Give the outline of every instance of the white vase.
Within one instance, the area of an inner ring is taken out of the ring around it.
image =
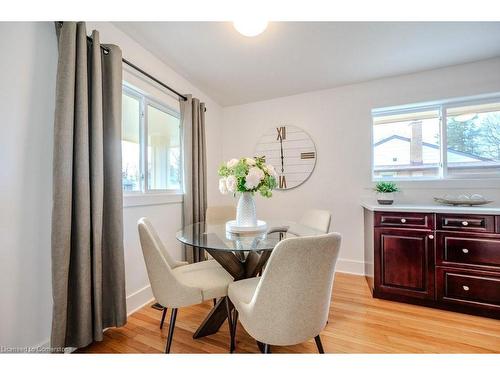
[[[248,192],[243,192],[240,196],[237,206],[237,214],[236,218],[237,226],[244,227],[256,227],[257,225],[256,208],[253,194]]]

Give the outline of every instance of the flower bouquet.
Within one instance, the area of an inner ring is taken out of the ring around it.
[[[270,198],[272,195],[272,191],[277,185],[277,174],[273,166],[264,162],[264,158],[258,157],[252,158],[231,159],[219,168],[218,173],[220,177],[219,184],[219,189],[222,194],[232,193],[235,197],[237,193],[241,193],[237,208],[236,226],[243,227],[256,228],[259,223],[256,217],[256,210],[253,194],[259,192],[263,197]]]

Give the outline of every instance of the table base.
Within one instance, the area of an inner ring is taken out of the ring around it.
[[[261,255],[256,252],[249,252],[246,259],[240,259],[233,252],[227,251],[222,251],[207,249],[206,251],[220,264],[221,264],[226,271],[232,275],[235,281],[248,278],[256,277],[261,271],[263,267],[269,258],[272,250],[261,251]],[[216,333],[227,318],[226,301],[227,297],[223,297],[218,301],[193,335],[195,339]],[[230,305],[232,310],[232,303]]]

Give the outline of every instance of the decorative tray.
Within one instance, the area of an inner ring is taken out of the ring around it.
[[[247,227],[249,226],[238,226],[236,220],[232,220],[227,222],[226,223],[226,230],[227,232],[236,233],[256,233],[263,232],[267,230],[267,224],[266,222],[261,220],[257,220],[257,226]]]
[[[490,200],[487,200],[479,194],[475,194],[470,196],[466,195],[462,195],[458,197],[452,197],[448,196],[442,197],[434,197],[434,201],[435,201],[441,204],[457,206],[475,206],[488,204],[494,202]]]

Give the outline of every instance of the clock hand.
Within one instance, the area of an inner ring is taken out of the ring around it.
[[[284,170],[284,160],[283,149],[282,138],[280,138],[280,145],[281,161],[281,171],[283,174]]]

